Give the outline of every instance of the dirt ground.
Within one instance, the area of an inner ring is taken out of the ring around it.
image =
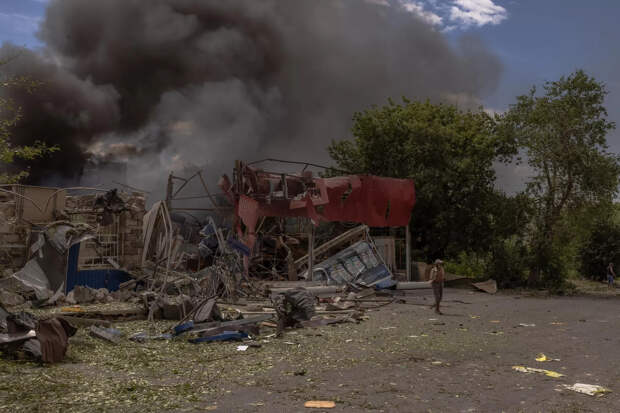
[[[447,289],[445,295],[445,315],[437,316],[428,307],[430,300],[428,293],[407,295],[405,304],[394,304],[367,313],[369,319],[359,324],[344,324],[288,332],[283,339],[265,338],[272,332],[266,329],[258,340],[262,347],[241,352],[236,349],[238,343],[190,344],[182,340],[141,344],[126,341],[120,346],[112,346],[93,339],[81,332],[73,338],[66,362],[52,367],[14,361],[0,361],[0,411],[137,411],[306,412],[315,411],[390,412],[620,412],[620,334],[617,327],[620,320],[620,299],[616,297],[535,297],[513,294],[488,295],[484,293]],[[613,391],[598,398],[563,389],[563,384],[597,384]],[[517,365],[551,370],[565,375],[556,379],[537,373],[523,373],[512,369]],[[337,402],[334,410],[307,409],[302,406],[309,400],[329,400]],[[146,328],[144,321],[118,324],[126,334]],[[539,352],[560,361],[540,362],[534,360]]]

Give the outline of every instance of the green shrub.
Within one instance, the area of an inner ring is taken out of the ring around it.
[[[455,259],[447,261],[444,265],[446,272],[478,280],[487,279],[487,267],[488,257],[483,255],[470,252],[461,252]]]
[[[604,280],[606,276],[606,267],[612,261],[617,275],[620,262],[620,225],[608,221],[597,224],[582,248],[580,252],[581,262],[581,271],[583,276],[596,280]]]
[[[514,237],[508,239],[499,241],[494,244],[492,248],[487,270],[488,277],[496,280],[499,288],[513,288],[522,287],[527,283],[528,272],[530,261],[530,254],[528,248],[522,243],[520,239]]]

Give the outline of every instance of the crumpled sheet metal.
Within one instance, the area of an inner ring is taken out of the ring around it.
[[[30,259],[23,268],[12,276],[19,281],[26,287],[33,290],[38,300],[41,300],[50,298],[52,294],[50,283],[45,273],[39,264],[37,258]]]
[[[72,246],[87,240],[95,238],[94,229],[87,224],[73,223],[66,221],[57,221],[46,226],[44,231],[40,235],[39,239],[36,244],[39,248],[31,251],[34,253],[41,249],[46,242],[48,243],[61,254],[65,254]]]
[[[38,300],[48,299],[65,285],[67,266],[67,253],[72,246],[95,237],[91,227],[84,224],[74,224],[63,221],[59,221],[50,224],[39,234],[39,238],[31,248],[33,256],[20,271],[16,272],[12,277],[17,280],[28,289],[33,289]]]
[[[378,283],[392,279],[392,275],[389,270],[375,253],[370,245],[367,241],[360,241],[343,250],[324,261],[314,266],[312,276],[307,278],[313,281],[325,281],[329,285],[341,285],[354,284],[369,287],[373,286]]]
[[[326,197],[314,198],[305,195],[302,200],[282,201],[273,201],[269,204],[254,200],[254,204],[249,202],[246,195],[240,195],[244,198],[244,205],[238,211],[248,218],[248,223],[244,222],[248,227],[252,228],[253,213],[259,216],[297,217],[313,217],[327,221],[336,221],[357,222],[377,227],[400,226],[406,226],[409,221],[411,212],[415,203],[415,188],[412,180],[397,179],[372,176],[350,176],[336,178],[316,179],[317,184],[326,188]],[[315,208],[321,206],[324,212],[320,213]]]
[[[366,175],[356,175],[312,180],[316,190],[298,193],[288,192],[294,199],[261,199],[265,194],[253,195],[255,190],[262,190],[269,187],[269,178],[263,178],[249,170],[250,174],[246,177],[251,190],[247,193],[240,193],[235,205],[236,214],[243,222],[246,227],[246,243],[253,248],[257,220],[261,217],[303,217],[310,218],[316,226],[321,221],[357,222],[376,227],[384,227],[405,226],[409,223],[411,212],[415,204],[415,186],[413,180],[388,178]],[[222,180],[221,185],[222,190],[232,196],[229,180]]]

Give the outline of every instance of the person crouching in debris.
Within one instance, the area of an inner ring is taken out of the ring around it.
[[[278,294],[272,297],[272,301],[277,314],[277,332],[276,337],[281,337],[285,328],[290,327],[297,327],[301,321],[310,320],[315,314],[315,297],[304,288],[298,287]]]
[[[607,267],[607,276],[608,288],[613,288],[614,286],[614,279],[616,276],[616,275],[613,268],[613,264],[611,261]]]
[[[443,267],[443,260],[437,259],[434,263],[432,270],[431,268],[430,279],[435,299],[435,304],[430,307],[435,309],[436,314],[442,314],[440,310],[440,303],[442,299],[443,293],[443,285],[445,274]]]

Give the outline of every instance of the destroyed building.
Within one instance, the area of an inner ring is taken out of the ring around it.
[[[53,188],[18,185],[5,187],[0,194],[0,263],[4,269],[5,275],[9,275],[25,266],[36,254],[42,255],[41,237],[45,238],[46,231],[61,224],[66,227],[83,226],[93,235],[86,240],[70,246],[61,264],[66,276],[65,292],[69,291],[76,285],[88,285],[98,288],[107,278],[124,279],[124,271],[135,269],[140,265],[143,247],[142,223],[145,212],[145,195],[137,192],[127,193],[108,192],[83,188]]]
[[[315,327],[363,320],[363,311],[392,303],[403,290],[430,289],[430,282],[411,280],[426,279],[425,271],[410,260],[409,218],[415,203],[414,181],[364,175],[318,176],[304,167],[301,172],[275,172],[237,161],[231,179],[224,175],[219,182],[220,193],[212,194],[200,172],[186,178],[169,175],[166,199],[156,201],[147,211],[145,193],[91,188],[53,188],[13,185],[0,190],[0,264],[5,269],[0,286],[0,343],[9,355],[16,349],[44,362],[62,361],[75,326],[88,327],[90,336],[116,346],[121,340],[121,331],[109,327],[114,322],[148,319],[152,327],[155,319],[178,321],[167,332],[139,331],[128,338],[135,341],[183,339],[195,344],[233,340],[248,340],[259,335],[261,327],[275,328],[279,337],[285,328]],[[35,307],[64,306],[51,319],[39,319],[26,312],[12,313],[2,308],[23,305]],[[397,260],[395,229],[405,230],[404,252]],[[54,330],[54,338],[59,344],[42,352],[38,349],[50,340],[43,330],[49,324]],[[112,304],[123,301],[121,308],[87,308],[91,304]],[[372,236],[372,227],[387,228],[376,238]],[[26,319],[14,332],[11,319]],[[189,206],[179,201],[199,202]]]

